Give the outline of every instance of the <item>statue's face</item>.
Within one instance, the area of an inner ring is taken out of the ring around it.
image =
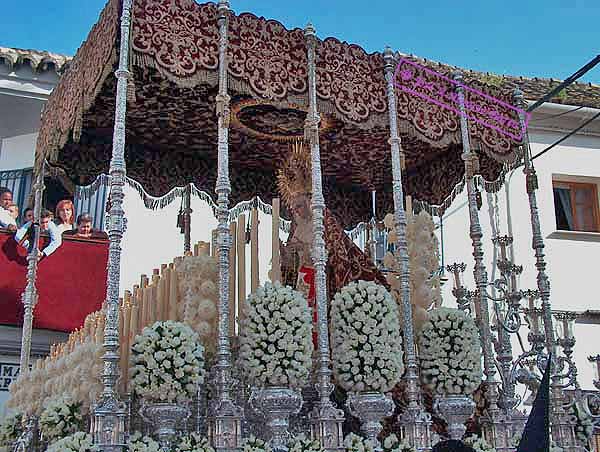
[[[310,195],[306,193],[297,194],[292,197],[290,201],[290,209],[295,216],[305,219],[309,219],[311,217],[310,202]]]

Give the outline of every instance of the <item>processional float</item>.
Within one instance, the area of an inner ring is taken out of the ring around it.
[[[294,143],[303,142],[309,151],[312,176],[312,261],[315,272],[318,341],[314,369],[317,400],[306,420],[313,438],[328,450],[341,450],[343,413],[330,396],[333,389],[328,317],[327,264],[324,217],[326,207],[346,230],[388,212],[394,212],[392,229],[396,237],[396,261],[405,369],[402,381],[406,402],[394,422],[402,439],[420,451],[432,447],[432,419],[425,406],[412,315],[405,201],[408,196],[423,208],[441,215],[464,183],[467,189],[476,289],[469,292],[458,279],[465,266],[449,267],[456,276],[455,296],[467,313],[471,300],[483,356],[482,410],[477,424],[488,441],[503,451],[510,450],[509,438],[520,429],[512,396],[516,379],[505,354],[494,356],[494,333],[490,328],[489,286],[478,207],[482,191],[498,190],[505,174],[520,159],[524,160],[538,278],[537,292],[531,294],[530,316],[537,324],[532,340],[538,367],[542,369],[549,353],[556,351],[549,288],[535,195],[537,186],[525,133],[513,137],[467,113],[474,103],[498,110],[526,131],[525,116],[517,116],[515,107],[522,108],[523,94],[508,85],[500,88],[486,84],[480,75],[389,50],[368,54],[361,47],[331,38],[319,39],[312,27],[289,30],[276,21],[259,18],[250,13],[232,14],[228,2],[198,4],[191,0],[110,0],[47,103],[36,148],[36,214],[39,218],[45,161],[79,185],[92,182],[99,174],[110,173],[109,256],[104,333],[103,391],[93,413],[92,431],[95,443],[104,451],[117,451],[126,443],[128,408],[118,389],[119,337],[120,245],[126,226],[123,189],[126,176],[138,182],[149,194],[160,195],[175,186],[192,183],[201,190],[216,193],[218,277],[218,321],[216,351],[209,382],[213,390],[208,412],[210,441],[217,450],[240,449],[245,412],[232,392],[236,371],[232,358],[230,310],[230,206],[258,196],[264,199],[277,198],[277,172]],[[574,446],[573,424],[561,405],[565,361],[554,361],[552,435],[557,445],[567,449]],[[437,405],[453,437],[461,437],[474,404],[469,396],[447,397]],[[352,410],[377,435],[380,417],[392,414],[393,404],[384,396],[356,398]],[[31,254],[27,291],[22,366],[29,364],[28,338],[35,299],[36,258]],[[415,94],[398,86],[396,71],[403,60],[411,63],[414,77],[423,82]],[[522,316],[518,301],[506,296],[511,315],[498,322],[498,340],[507,349],[511,321]],[[454,99],[456,109],[427,100],[427,89],[436,82]],[[516,266],[507,260],[503,276],[509,285]],[[378,210],[372,209],[372,192],[378,193]],[[500,376],[499,382],[495,363],[503,360]],[[495,107],[492,97],[511,108]],[[281,215],[291,216],[288,205]],[[495,309],[500,299],[491,297]]]

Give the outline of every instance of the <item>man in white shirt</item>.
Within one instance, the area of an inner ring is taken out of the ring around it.
[[[39,250],[39,256],[40,260],[50,255],[62,244],[62,236],[57,227],[52,220],[52,214],[49,210],[44,210],[41,215],[40,224],[40,230],[49,234],[50,238],[50,242],[43,250]],[[30,240],[26,236],[33,223],[29,221],[16,231],[15,240],[29,251],[31,245]]]
[[[13,198],[12,191],[4,187],[0,187],[0,228],[6,228],[13,233],[17,228],[16,221],[11,214],[9,210],[9,206],[13,204]]]

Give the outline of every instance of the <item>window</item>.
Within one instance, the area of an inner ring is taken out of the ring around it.
[[[554,180],[553,187],[556,223],[558,230],[590,232],[600,232],[598,209],[598,193],[596,184],[561,181]]]

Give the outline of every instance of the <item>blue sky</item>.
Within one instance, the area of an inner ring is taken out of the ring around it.
[[[308,21],[313,22],[320,37],[332,36],[363,46],[368,52],[377,51],[388,45],[403,52],[463,67],[502,74],[562,78],[571,74],[600,52],[600,0],[485,0],[453,1],[445,0],[417,1],[395,0],[308,0],[298,1],[276,0],[230,0],[235,12],[251,11],[256,14],[279,20],[288,27],[304,27]],[[96,20],[106,0],[4,0],[0,17],[0,46],[43,49],[72,55]],[[581,80],[600,84],[600,67],[596,67]]]

